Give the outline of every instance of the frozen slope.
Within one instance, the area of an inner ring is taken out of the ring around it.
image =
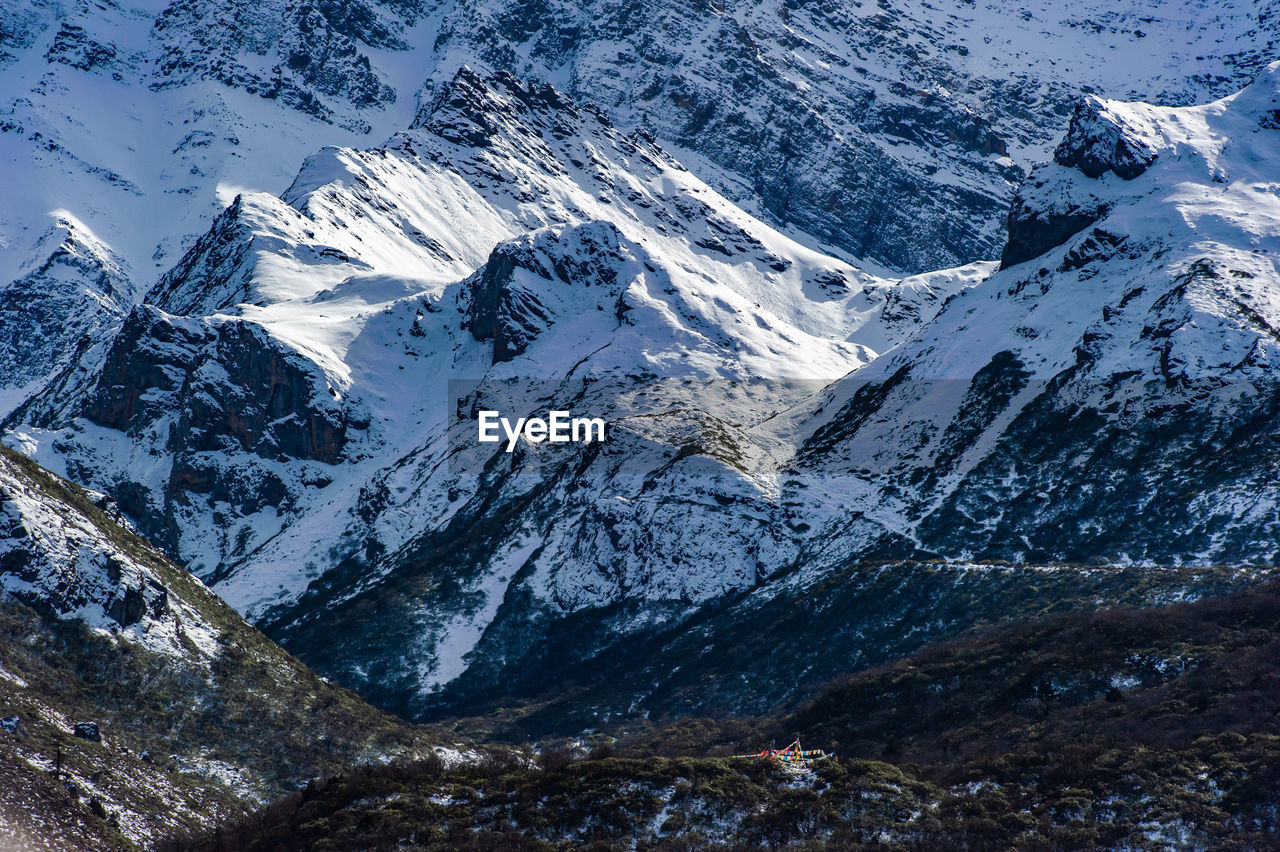
[[[1203,102],[1236,91],[1278,54],[1276,3],[1040,0],[1013,5],[995,0],[886,0],[824,4],[768,0],[729,0],[723,3],[550,0],[538,3],[488,0],[442,5],[435,79],[446,79],[459,62],[485,63],[529,79],[544,79],[607,110],[620,125],[647,127],[714,185],[770,222],[800,230],[857,257],[914,272],[995,256],[1003,240],[999,220],[1025,169],[1044,158],[1065,127],[1073,104],[1081,92],[1174,105]]]
[[[310,158],[283,197],[244,193],[128,317],[72,427],[59,429],[61,395],[48,394],[18,412],[29,424],[14,440],[48,464],[112,493],[143,528],[226,597],[302,652],[335,641],[327,671],[412,710],[468,667],[468,655],[492,624],[550,624],[573,613],[626,604],[637,612],[609,628],[624,636],[761,581],[795,558],[803,524],[778,524],[779,464],[792,453],[793,418],[780,415],[909,336],[952,294],[989,274],[991,263],[899,281],[880,279],[791,240],[757,221],[702,183],[645,135],[626,134],[551,88],[462,70],[409,129],[378,150],[327,149]],[[487,405],[514,417],[560,408],[610,421],[604,445],[522,445],[516,453],[476,442],[475,411]],[[357,616],[374,604],[383,615],[374,623]]]
[[[0,352],[17,367],[0,378],[0,411],[9,412],[54,376],[78,363],[97,368],[100,341],[241,190],[278,194],[295,174],[298,162],[324,144],[366,146],[409,124],[419,107],[464,64],[547,82],[605,110],[621,128],[647,128],[713,187],[809,246],[901,270],[918,271],[995,257],[1002,241],[1000,216],[1025,167],[1042,158],[1061,131],[1079,90],[1173,104],[1200,102],[1232,91],[1274,55],[1275,3],[1031,3],[1012,14],[999,2],[901,0],[828,6],[759,0],[721,4],[397,0],[315,4],[249,0],[85,2],[25,0],[0,8],[0,313],[19,344],[0,341]],[[53,264],[57,275],[31,274]]]
[[[421,81],[404,82],[395,58],[408,44],[365,33],[375,44],[361,42],[359,28],[312,10],[307,26],[291,18],[284,3],[256,4],[237,15],[219,14],[210,3],[166,5],[149,0],[96,4],[73,0],[51,3],[13,3],[0,10],[0,220],[0,311],[6,331],[0,352],[17,367],[0,376],[0,410],[7,412],[86,351],[85,335],[94,342],[111,333],[142,294],[182,253],[241,188],[278,192],[287,185],[302,158],[324,143],[355,143],[377,127],[379,138],[408,123],[414,113],[413,92]],[[404,35],[409,22],[383,10],[375,16]],[[280,51],[296,57],[315,55],[316,61],[300,71],[289,67]],[[325,85],[334,76],[353,82],[341,86]],[[369,68],[369,53],[380,59],[380,71]],[[398,104],[395,88],[408,90]]]
[[[1280,403],[1277,364],[1280,322],[1280,202],[1274,177],[1280,156],[1280,65],[1272,65],[1242,93],[1203,106],[1172,109],[1097,99],[1081,105],[1053,163],[1036,169],[1013,205],[1005,269],[950,301],[932,324],[910,342],[830,392],[843,406],[817,429],[800,454],[801,468],[834,478],[824,488],[843,493],[840,477],[851,476],[867,489],[858,506],[884,517],[927,552],[1012,559],[1123,560],[1274,563],[1278,516],[1273,439]]]

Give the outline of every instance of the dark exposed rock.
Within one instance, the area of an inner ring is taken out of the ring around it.
[[[1106,212],[1105,206],[1085,207],[1074,206],[1064,211],[1036,209],[1021,192],[1015,198],[1007,218],[1008,239],[1001,257],[1001,269],[1030,260],[1064,243],[1074,235],[1103,217]]]
[[[621,236],[611,223],[593,222],[572,228],[546,230],[499,244],[483,267],[466,282],[470,303],[468,307],[469,328],[476,340],[493,340],[493,364],[508,361],[525,351],[535,338],[553,322],[557,313],[555,300],[548,297],[547,281],[554,287],[565,285],[576,288],[603,288],[615,300],[620,267],[628,258],[621,246]],[[521,280],[517,269],[536,276],[534,286]]]
[[[119,322],[132,297],[132,288],[117,258],[68,220],[62,220],[44,236],[41,242],[51,247],[44,261],[7,286],[0,285],[0,362],[6,366],[0,373],[0,388],[20,387],[64,368],[90,343],[109,333]]]
[[[89,37],[84,28],[64,21],[45,55],[46,61],[63,63],[82,70],[88,71],[100,66],[108,65],[117,56],[117,50],[113,45],[100,43]]]
[[[577,0],[555,4],[500,0],[484,4],[455,4],[443,15],[436,50],[531,80],[568,81],[569,95],[596,104],[622,124],[647,127],[663,139],[696,152],[732,174],[717,188],[735,198],[755,201],[764,217],[802,229],[831,245],[904,271],[921,271],[996,256],[1004,239],[1001,216],[1028,163],[1042,158],[1079,96],[1080,85],[1107,75],[1059,75],[1064,63],[1002,57],[998,72],[973,63],[966,43],[982,33],[968,3],[919,4],[884,1],[871,14],[848,3],[740,4],[724,14],[720,4],[625,0],[605,7]],[[1110,96],[1136,95],[1152,103],[1182,103],[1225,95],[1250,78],[1269,56],[1254,45],[1275,31],[1274,15],[1259,11],[1257,34],[1247,41],[1224,40],[1216,65],[1229,73],[1177,81],[1166,74]],[[1170,18],[1165,33],[1143,32],[1177,51],[1183,34]],[[1051,10],[1037,26],[1078,26],[1075,14]],[[1137,13],[1112,10],[1113,26],[1135,25]]]
[[[247,297],[249,275],[253,268],[244,262],[253,247],[253,238],[243,221],[243,203],[240,195],[217,218],[211,227],[160,280],[147,295],[147,301],[170,313],[183,315],[209,313],[234,305]]]
[[[172,513],[195,493],[247,513],[282,504],[288,490],[275,472],[263,464],[250,478],[219,461],[220,452],[244,452],[265,461],[309,460],[332,464],[342,459],[350,420],[344,407],[330,396],[324,376],[294,351],[272,340],[262,327],[247,322],[191,320],[170,316],[147,304],[132,311],[109,351],[97,385],[79,413],[95,424],[137,435],[159,427],[173,459],[163,497],[151,494],[143,484],[125,480],[112,485],[112,495],[149,536],[166,547],[176,547],[177,535]],[[122,600],[113,615],[122,625],[139,616],[142,603]],[[88,474],[74,461],[67,466],[72,476]]]
[[[309,371],[300,357],[275,342],[257,325],[239,322],[209,324],[170,317],[148,305],[133,310],[108,355],[97,389],[87,401],[81,414],[99,425],[130,432],[174,412],[179,415],[169,438],[173,450],[195,453],[226,448],[227,442],[266,458],[302,458],[334,463],[342,453],[347,425],[341,407],[332,401],[312,367]]]
[[[1094,180],[1109,172],[1127,181],[1136,178],[1155,162],[1157,154],[1148,141],[1095,98],[1088,98],[1078,104],[1073,114],[1069,131],[1055,153],[1055,164],[1038,167],[1019,189],[1013,200],[1006,221],[1008,238],[1002,254],[1001,269],[1027,261],[1063,244],[1074,235],[1106,216],[1111,206],[1091,191],[1085,182],[1071,179],[1075,171],[1063,173],[1061,169],[1078,170]]]
[[[518,115],[521,123],[545,126],[554,133],[567,134],[573,131],[571,122],[581,115],[579,108],[569,101],[552,85],[525,82],[504,71],[487,78],[464,65],[420,110],[411,126],[415,129],[424,129],[457,144],[485,148],[495,136],[509,134],[513,129],[507,119]],[[602,113],[592,110],[597,120],[604,120]]]
[[[79,738],[95,742],[101,742],[101,734],[97,722],[87,721],[76,723],[73,728],[73,735]]]
[[[1096,98],[1087,98],[1076,105],[1067,135],[1055,150],[1054,158],[1057,163],[1068,168],[1077,168],[1089,177],[1097,178],[1110,171],[1125,180],[1131,180],[1139,176],[1155,161],[1157,154],[1150,144],[1125,124]]]
[[[141,589],[126,588],[123,597],[115,598],[108,611],[108,615],[124,628],[141,621],[146,609],[145,602]]]

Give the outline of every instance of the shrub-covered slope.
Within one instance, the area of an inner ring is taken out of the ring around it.
[[[247,623],[197,581],[116,520],[109,505],[0,446],[0,779],[0,845],[103,849],[146,843],[174,829],[210,826],[278,796],[307,779],[356,763],[432,753],[432,741],[425,733],[378,712],[351,693],[324,682]]]
[[[437,762],[353,772],[277,803],[243,826],[245,849],[378,848],[629,849],[771,848],[789,842],[808,848],[1118,848],[1141,849],[1262,848],[1280,841],[1274,802],[1280,791],[1280,733],[1275,698],[1280,689],[1280,586],[1272,584],[1242,594],[1153,610],[1115,610],[1054,616],[934,645],[902,661],[849,676],[792,714],[770,719],[721,722],[691,720],[657,731],[616,751],[605,746],[575,760],[566,750],[546,750],[535,763],[496,759],[448,771]],[[727,754],[791,740],[798,732],[807,746],[834,750],[840,758],[794,772],[760,760],[727,758]],[[213,848],[203,839],[187,844],[194,849]]]

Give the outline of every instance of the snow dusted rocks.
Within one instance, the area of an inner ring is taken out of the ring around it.
[[[97,520],[85,497],[5,447],[0,450],[0,589],[47,616],[79,619],[94,628],[118,634],[153,651],[182,656],[195,652],[212,655],[215,630],[194,607],[171,591],[154,565],[160,555],[132,549],[123,537],[113,534],[110,523]]]
[[[620,300],[621,292],[636,274],[634,257],[629,254],[616,227],[606,222],[590,222],[580,226],[545,229],[497,245],[484,267],[463,284],[468,290],[468,328],[478,341],[493,341],[493,363],[508,361],[526,351],[533,340],[554,323],[557,317],[583,309],[610,306],[614,315],[621,319],[626,305]],[[597,290],[577,299],[568,291],[593,288]]]
[[[1245,91],[1212,104],[1174,109],[1106,101],[1098,110],[1126,139],[1119,152],[1145,151],[1146,170],[1126,178],[1110,170],[1095,177],[1056,162],[1036,169],[1021,194],[1028,216],[1088,210],[1092,219],[1057,246],[1009,267],[950,301],[933,322],[904,346],[855,375],[835,397],[844,407],[809,440],[800,458],[825,471],[842,470],[875,484],[866,500],[852,504],[885,517],[924,552],[1028,560],[1274,563],[1280,522],[1274,438],[1279,413],[1280,273],[1276,265],[1280,217],[1272,176],[1277,162],[1276,131],[1258,128],[1280,85],[1280,65],[1272,65]]]
[[[20,279],[51,258],[38,239],[65,218],[106,248],[133,295],[112,317],[115,325],[240,193],[279,193],[304,157],[325,145],[366,147],[413,122],[465,65],[548,84],[600,109],[621,129],[652,132],[719,192],[808,246],[900,270],[920,271],[998,255],[1007,200],[1029,165],[1047,157],[1081,91],[1168,104],[1198,103],[1234,90],[1263,64],[1280,19],[1265,6],[1217,3],[1211,15],[1196,13],[1197,4],[1034,3],[1012,15],[996,0],[900,0],[855,4],[621,2],[606,9],[578,0],[530,5],[512,0],[322,3],[228,0],[160,4],[129,2],[33,4],[0,10],[0,63],[5,69],[5,91],[0,94],[0,160],[10,180],[0,224],[0,290],[25,288]],[[40,347],[26,347],[13,373],[25,377],[0,390],[0,413],[7,414],[46,384],[67,389],[81,382]],[[68,320],[68,334],[49,340],[81,358],[77,305],[54,299],[44,312]],[[172,313],[207,313],[192,305],[160,304]],[[733,245],[714,233],[706,245]],[[30,305],[21,294],[0,300]]]
[[[1237,90],[1267,62],[1267,40],[1276,37],[1277,18],[1265,7],[1214,4],[1212,15],[1200,15],[1197,4],[1031,3],[1015,10],[991,0],[889,0],[859,3],[732,2],[692,5],[671,0],[624,0],[606,7],[577,0],[532,5],[512,0],[442,4],[433,82],[443,82],[462,63],[511,72],[526,80],[543,80],[604,109],[619,126],[648,128],[665,141],[697,155],[686,162],[720,190],[772,223],[798,228],[855,256],[903,270],[933,269],[996,256],[1003,241],[1000,220],[1025,168],[1048,156],[1082,90],[1167,104],[1196,103]]]
[[[275,99],[322,120],[352,125],[354,130],[369,130],[359,117],[362,110],[390,104],[398,97],[393,85],[370,63],[369,50],[407,50],[401,34],[416,15],[415,3],[344,2],[295,5],[277,0],[249,3],[244,0],[205,0],[168,5],[155,20],[154,32],[163,50],[157,60],[154,86],[160,89],[211,80],[269,99]]]
[[[1143,173],[1155,160],[1156,152],[1141,127],[1122,111],[1112,112],[1100,99],[1089,97],[1080,102],[1073,114],[1067,136],[1054,151],[1054,161],[1067,168],[1075,167],[1089,177],[1097,178],[1109,171],[1124,180],[1131,180]]]
[[[204,586],[123,525],[107,499],[83,491],[5,447],[0,449],[0,737],[4,739],[4,785],[0,785],[0,835],[22,848],[93,849],[119,848],[121,833],[139,847],[153,847],[180,830],[214,828],[229,810],[255,807],[297,788],[297,780],[361,763],[420,758],[433,752],[433,741],[322,680],[253,629]]]
[[[1162,146],[1159,132],[1149,117],[1125,104],[1086,97],[1076,106],[1067,134],[1054,153],[1054,163],[1064,168],[1038,167],[1015,195],[1007,219],[1008,238],[1002,254],[1002,268],[1027,261],[1057,247],[1106,214],[1117,199],[1117,190],[1103,190],[1098,184],[1080,180],[1078,173],[1097,180],[1110,173],[1124,181],[1133,181],[1154,163]],[[1134,189],[1132,197],[1142,193],[1143,189]]]
[[[0,362],[6,366],[0,374],[0,411],[6,411],[38,389],[46,378],[70,367],[104,337],[110,334],[135,298],[123,263],[108,247],[67,215],[43,234],[33,252],[41,261],[19,269],[20,277],[0,290]]]

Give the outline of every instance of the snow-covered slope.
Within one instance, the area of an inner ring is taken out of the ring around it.
[[[85,2],[28,0],[0,8],[0,307],[13,334],[45,343],[3,347],[17,368],[0,376],[0,411],[7,412],[71,363],[101,360],[82,345],[84,331],[117,323],[133,301],[101,292],[104,276],[122,293],[147,291],[241,189],[279,194],[303,158],[323,145],[367,145],[403,128],[464,63],[553,83],[582,102],[596,103],[625,129],[648,128],[713,187],[810,246],[914,272],[997,255],[1002,238],[999,217],[1024,168],[1047,153],[1080,90],[1166,103],[1194,103],[1232,91],[1274,54],[1275,3],[1032,2],[1011,13],[999,2],[903,0],[827,5],[755,0],[722,4],[402,0],[306,4],[236,0]],[[28,326],[12,311],[37,302],[46,306]],[[80,250],[68,265],[58,251],[69,233]],[[58,275],[29,276],[53,263]]]
[[[1096,99],[1080,106],[1053,163],[1038,168],[1023,187],[1011,213],[1006,268],[950,301],[932,324],[910,342],[830,392],[841,407],[810,437],[800,455],[802,469],[856,479],[865,491],[855,505],[928,551],[1004,558],[1275,563],[1279,528],[1274,439],[1280,408],[1280,269],[1280,203],[1274,178],[1280,159],[1280,69],[1277,63],[1241,93],[1203,106],[1174,109]]]
[[[466,668],[465,656],[511,594],[529,595],[537,612],[566,613],[632,599],[656,611],[682,610],[756,583],[795,557],[797,530],[771,524],[793,421],[774,417],[907,337],[952,294],[987,275],[991,263],[899,281],[879,279],[802,246],[759,223],[702,183],[646,136],[620,133],[598,112],[576,106],[554,89],[462,71],[408,130],[375,150],[328,149],[310,159],[283,198],[242,195],[127,319],[71,429],[19,431],[18,444],[58,469],[113,493],[132,517],[237,607],[267,621],[299,648],[312,628],[332,637],[343,606],[385,593],[404,616],[349,628],[341,670],[370,687],[425,695]],[[611,439],[601,446],[505,449],[476,443],[475,410],[489,404],[512,418],[559,408],[610,421]],[[20,412],[34,426],[57,426],[63,395],[48,393]],[[399,682],[365,683],[365,660],[390,656]],[[404,573],[431,586],[403,598]]]
[[[1094,100],[1081,105],[1053,163],[1037,169],[1014,203],[1004,270],[987,265],[892,283],[811,251],[749,218],[642,135],[629,135],[550,88],[462,71],[408,130],[375,150],[329,149],[310,159],[284,198],[244,194],[131,315],[71,428],[19,430],[15,438],[40,459],[115,495],[148,532],[289,645],[379,701],[417,713],[448,696],[485,694],[529,672],[557,670],[542,654],[572,646],[575,662],[627,638],[651,636],[730,596],[788,601],[859,559],[931,555],[1032,560],[1271,563],[1276,529],[1271,438],[1277,410],[1273,171],[1278,65],[1240,94],[1202,107],[1172,108]],[[486,407],[514,417],[560,408],[609,420],[610,440],[598,445],[520,445],[514,453],[476,442],[476,412]],[[23,411],[33,426],[57,426],[56,409],[40,400]]]
[[[71,1],[7,3],[0,13],[0,293],[5,332],[0,353],[17,368],[0,374],[0,410],[7,411],[83,353],[82,336],[109,334],[155,279],[172,264],[241,188],[281,191],[303,158],[323,143],[353,143],[377,128],[379,138],[412,119],[413,93],[421,79],[401,80],[391,57],[409,46],[383,31],[407,32],[408,23],[392,12],[356,4],[326,5],[332,20],[316,7],[260,2],[231,14],[214,3],[162,4],[147,0],[105,4]],[[369,63],[368,50],[384,61],[376,72]],[[397,105],[396,88],[407,96]]]
[[[649,127],[659,137],[699,155],[685,160],[718,188],[773,222],[793,226],[860,258],[915,272],[996,256],[1003,238],[999,220],[1025,168],[1043,159],[1062,131],[1080,92],[1176,105],[1201,102],[1236,91],[1276,55],[1277,4],[1201,1],[1169,4],[1152,0],[1005,3],[998,0],[886,0],[840,3],[747,0],[694,4],[674,0],[598,3],[593,0],[487,1],[444,5],[437,44],[438,74],[446,77],[458,63],[482,61],[525,77],[545,79],[606,109],[620,124]]]
[[[25,466],[6,448],[0,459],[0,589],[45,615],[80,620],[91,627],[154,651],[207,662],[217,651],[217,626],[198,610],[203,601],[188,602],[170,588],[155,567],[159,554],[136,551],[124,537],[111,535],[115,530],[98,524],[93,517],[66,509],[73,495],[60,482],[29,464]]]
[[[143,531],[284,641],[371,696],[416,713],[452,683],[494,689],[557,641],[587,658],[618,638],[648,634],[798,569],[809,579],[859,558],[928,553],[1079,560],[1265,561],[1274,530],[1269,441],[1273,294],[1274,67],[1240,97],[1183,110],[1094,100],[1072,112],[1072,88],[1139,87],[1154,100],[1202,101],[1263,61],[1270,7],[1075,4],[1070,13],[1035,7],[994,27],[992,4],[740,5],[462,4],[318,7],[213,0],[169,7],[36,7],[17,15],[4,63],[17,92],[0,141],[12,163],[33,159],[45,180],[18,180],[5,234],[9,304],[65,304],[10,339],[31,351],[5,406],[36,390],[8,421],[11,441],[56,470],[110,494]],[[593,446],[477,445],[475,413],[488,406],[514,417],[560,408],[609,420],[609,441]],[[1069,138],[1014,199],[1000,273],[989,262],[901,279],[874,275],[854,254],[903,267],[999,253],[1001,209],[1026,160],[1046,151],[1071,113]],[[352,146],[367,128],[408,127],[378,148]],[[1140,44],[1161,58],[1120,67],[1106,57]],[[123,113],[111,107],[142,82],[147,92]]]

